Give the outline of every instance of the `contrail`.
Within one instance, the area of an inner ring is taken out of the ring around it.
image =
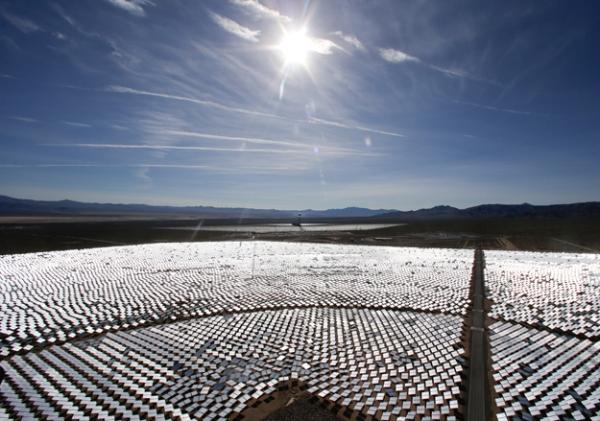
[[[173,100],[187,102],[230,112],[234,112],[261,117],[277,119],[298,123],[308,123],[360,131],[396,137],[406,137],[403,134],[394,132],[381,130],[358,125],[353,125],[341,122],[329,120],[313,118],[306,120],[300,120],[286,117],[271,113],[264,112],[243,108],[231,106],[217,102],[208,100],[204,100],[188,97],[140,90],[127,87],[111,85],[103,89],[104,91],[114,93],[139,95],[156,97]]]
[[[241,148],[231,148],[200,146],[181,146],[165,145],[143,144],[101,144],[79,143],[73,144],[42,144],[42,146],[83,148],[104,149],[161,150],[182,150],[197,151],[245,153],[264,153],[283,154],[300,155],[315,154],[315,148],[305,151],[289,149],[275,149]],[[377,156],[382,155],[377,153],[346,150],[337,150],[328,152],[339,156],[349,155],[366,156]],[[321,148],[317,147],[316,150],[321,152]]]
[[[287,165],[275,166],[247,166],[243,167],[237,166],[234,168],[218,167],[205,165],[183,164],[147,164],[143,163],[139,164],[108,164],[86,163],[61,163],[59,164],[0,164],[0,169],[21,168],[136,168],[179,169],[202,170],[226,172],[255,171],[263,172],[264,171],[304,171],[310,168],[306,166],[291,166]]]
[[[193,146],[180,146],[164,145],[142,144],[99,144],[77,143],[75,144],[46,144],[43,146],[67,147],[105,149],[138,149],[161,150],[183,150],[200,151],[223,152],[235,152],[258,153],[294,154],[302,154],[303,152],[297,150],[283,149],[269,149],[229,148],[215,147]]]
[[[161,134],[204,139],[208,139],[232,141],[237,141],[260,144],[268,144],[286,146],[301,148],[308,148],[312,150],[316,145],[288,140],[277,140],[251,137],[233,136],[196,132],[167,130],[159,132]],[[327,150],[341,152],[357,152],[350,149],[325,146],[317,146],[322,150]]]

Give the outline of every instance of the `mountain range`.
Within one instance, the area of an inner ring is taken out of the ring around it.
[[[558,218],[573,217],[600,217],[600,202],[581,202],[583,203],[543,205],[534,205],[526,203],[522,204],[485,204],[467,208],[461,209],[449,206],[440,206],[412,211],[400,211],[390,212],[379,216],[391,219],[401,219],[405,220],[418,219],[445,219],[468,218],[489,218],[520,217],[554,217]]]
[[[84,214],[103,215],[143,214],[162,215],[186,215],[207,218],[296,218],[300,213],[305,218],[334,218],[343,217],[348,218],[373,216],[395,212],[395,210],[379,209],[375,210],[366,208],[354,207],[349,207],[341,209],[314,210],[310,209],[294,210],[216,207],[208,206],[160,206],[140,204],[87,203],[69,200],[51,201],[43,201],[14,198],[0,195],[0,215],[80,215]]]
[[[309,209],[294,210],[214,207],[208,206],[159,206],[140,204],[87,203],[69,200],[51,201],[43,201],[14,198],[0,195],[0,215],[131,215],[135,214],[154,215],[182,215],[205,218],[257,218],[284,219],[295,218],[300,214],[305,218],[354,218],[358,217],[397,220],[450,219],[461,218],[539,217],[600,217],[600,202],[589,202],[569,204],[544,205],[520,204],[487,204],[461,209],[449,206],[440,206],[410,211],[400,211],[391,209],[372,209],[357,207],[350,207],[338,209],[316,210]]]

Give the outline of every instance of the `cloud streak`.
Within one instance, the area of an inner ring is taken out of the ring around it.
[[[379,134],[396,137],[405,137],[405,135],[400,133],[387,131],[365,127],[364,126],[347,124],[329,120],[311,117],[307,121],[308,123],[335,127],[352,130],[356,130],[370,133]]]
[[[396,49],[390,48],[379,48],[379,53],[382,58],[386,61],[391,63],[414,62],[420,62],[422,61],[418,58]]]
[[[43,29],[30,19],[24,18],[11,13],[5,10],[0,9],[0,15],[9,23],[20,31],[26,34],[42,30]]]
[[[133,15],[141,17],[145,16],[145,6],[154,6],[153,2],[149,0],[105,0],[113,5],[124,10],[125,10]]]
[[[240,148],[232,148],[201,146],[181,146],[165,145],[143,144],[101,144],[79,143],[73,144],[46,144],[43,146],[66,147],[80,148],[101,149],[114,149],[149,150],[168,150],[217,152],[240,153],[255,153],[278,154],[294,154],[301,155],[307,153],[298,150],[288,149],[262,149]]]
[[[92,126],[92,125],[84,123],[69,121],[62,121],[63,124],[73,127],[82,128],[91,128]]]
[[[231,106],[213,101],[168,94],[154,92],[134,89],[133,88],[118,86],[109,86],[104,89],[106,92],[130,94],[163,98],[173,100],[193,103],[199,105],[205,106],[221,110],[246,114],[250,115],[274,118],[283,118],[277,115],[238,107]]]
[[[308,156],[319,155],[322,151],[328,155],[341,156],[380,156],[381,154],[377,153],[335,149],[335,150],[325,148],[315,147],[310,150],[286,149],[248,148],[244,146],[237,148],[216,147],[208,146],[181,146],[167,145],[145,144],[111,144],[89,143],[74,143],[72,144],[42,144],[42,146],[73,148],[100,149],[134,150],[185,151],[213,152],[234,153],[278,154],[289,155]]]
[[[359,125],[355,125],[337,121],[316,118],[312,117],[307,120],[299,120],[275,114],[226,105],[218,102],[168,94],[139,90],[127,87],[119,86],[109,86],[103,89],[105,92],[146,96],[193,103],[199,105],[213,108],[229,112],[233,112],[261,117],[270,118],[288,121],[296,123],[306,123],[341,128],[351,130],[356,130],[376,134],[380,134],[397,137],[405,137],[400,133],[382,130]]]
[[[461,78],[463,78],[486,83],[498,86],[500,84],[494,81],[475,76],[465,71],[460,69],[446,68],[427,63],[418,57],[411,55],[399,50],[391,48],[378,48],[379,54],[385,61],[396,64],[410,62],[419,63],[434,71],[442,73],[447,76]]]
[[[344,51],[344,49],[333,41],[327,39],[317,38],[309,38],[309,44],[310,50],[319,54],[326,55],[332,54],[335,49],[338,49]]]
[[[238,37],[251,42],[258,42],[259,40],[260,30],[253,30],[249,28],[245,27],[233,20],[213,12],[210,12],[210,16],[213,21],[224,30]]]
[[[291,18],[282,14],[278,11],[270,8],[262,4],[257,0],[230,0],[231,3],[244,8],[249,11],[256,16],[262,18],[267,18],[274,19],[286,22],[291,22]]]
[[[277,145],[305,149],[313,150],[316,145],[286,140],[278,140],[250,137],[234,136],[230,136],[206,133],[170,130],[166,130],[159,133],[163,134],[177,136],[196,138],[200,139],[215,140],[236,141],[257,144]],[[339,152],[357,152],[349,149],[322,146],[317,146],[322,150],[327,150]]]
[[[8,118],[13,120],[22,122],[27,123],[37,123],[38,121],[38,120],[33,118],[21,116],[9,116]]]
[[[531,112],[506,108],[495,107],[493,106],[480,104],[471,102],[456,100],[452,100],[454,103],[467,106],[488,110],[508,113],[522,115],[542,115],[540,114]]]
[[[255,166],[242,166],[236,165],[235,168],[220,167],[207,165],[183,164],[159,164],[151,163],[129,164],[110,164],[88,163],[60,163],[58,164],[0,164],[0,169],[37,168],[43,169],[62,168],[110,168],[153,169],[172,169],[195,170],[201,170],[213,172],[234,173],[242,172],[263,173],[283,171],[302,171],[309,170],[311,167],[295,165],[279,165],[271,166],[267,165]]]
[[[352,46],[356,49],[365,52],[367,49],[363,43],[355,36],[350,34],[346,34],[341,31],[336,31],[333,33],[343,40],[348,44]]]

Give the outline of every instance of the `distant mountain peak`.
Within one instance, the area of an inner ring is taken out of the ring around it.
[[[428,211],[435,210],[457,210],[459,209],[448,205],[438,205],[430,208],[424,209],[421,210],[430,210]]]

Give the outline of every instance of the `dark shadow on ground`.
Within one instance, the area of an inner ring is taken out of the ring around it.
[[[322,407],[318,402],[314,402],[308,397],[303,397],[276,411],[264,418],[265,421],[335,421],[339,419],[328,410]]]
[[[420,221],[385,220],[369,219],[372,223],[401,223],[406,225],[370,230],[321,232],[317,231],[254,233],[192,230],[178,229],[192,226],[207,225],[237,225],[240,221],[227,220],[201,221],[194,219],[134,220],[86,222],[36,223],[0,223],[0,254],[7,254],[163,242],[245,240],[306,241],[310,242],[421,247],[473,248],[516,250],[576,252],[600,252],[600,219],[583,217],[565,218],[523,218],[452,219]],[[280,220],[248,220],[243,223],[284,223]],[[343,219],[334,221],[339,223],[365,223],[365,218],[353,220]],[[333,221],[314,221],[324,223]]]

